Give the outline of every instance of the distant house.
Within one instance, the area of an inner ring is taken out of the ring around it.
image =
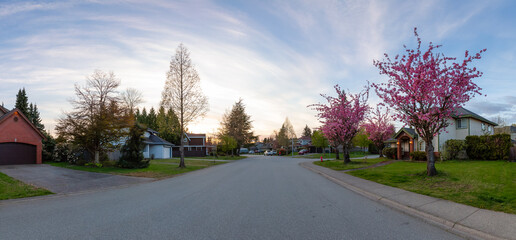
[[[143,152],[144,158],[159,159],[168,159],[173,157],[173,153],[172,149],[175,145],[159,137],[157,132],[151,129],[147,129],[144,134],[145,141],[144,139],[145,146]]]
[[[206,134],[201,134],[185,133],[185,138],[183,139],[184,143],[184,151],[185,157],[204,157],[208,154],[206,144]],[[174,146],[173,149],[173,155],[179,157],[180,155],[180,146]]]
[[[449,126],[446,130],[435,136],[432,143],[434,147],[434,152],[437,156],[441,151],[446,141],[451,139],[464,140],[467,136],[474,135],[490,135],[494,134],[494,128],[497,124],[484,118],[479,115],[464,108],[459,108],[456,115],[448,120]],[[410,159],[410,153],[414,151],[425,151],[425,144],[423,139],[421,139],[413,128],[402,128],[390,139],[385,142],[388,147],[397,148],[397,159]]]
[[[312,142],[311,137],[307,136],[304,136],[300,138],[297,140],[297,142],[301,147],[308,147],[310,146]]]
[[[10,111],[2,106],[0,106],[0,165],[19,164],[42,164],[42,141],[45,137],[27,118],[19,109],[14,109]]]

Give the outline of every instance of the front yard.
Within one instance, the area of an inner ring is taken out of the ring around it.
[[[498,161],[445,161],[436,163],[438,175],[433,177],[426,176],[426,162],[396,162],[386,166],[349,172],[348,174],[387,185],[430,196],[444,199],[480,208],[516,214],[516,163],[512,162]]]
[[[179,163],[179,159],[161,159],[157,160],[151,160],[149,167],[140,169],[129,169],[114,167],[92,167],[72,165],[64,162],[54,162],[46,163],[53,166],[62,167],[77,170],[122,175],[140,177],[159,178],[157,179],[172,177],[176,175],[209,167],[211,166],[226,163],[222,162],[205,160],[199,160],[185,159],[186,168],[181,169],[177,167]]]
[[[327,160],[322,162],[318,161],[317,161],[312,162],[317,165],[332,169],[338,171],[354,169],[362,168],[370,166],[384,161],[388,161],[390,159],[382,158],[375,158],[371,159],[359,159],[351,160],[351,162],[346,164],[343,163],[343,160]]]
[[[52,194],[52,192],[42,188],[38,188],[34,186],[27,184],[12,178],[0,172],[0,200],[20,198],[38,196]]]

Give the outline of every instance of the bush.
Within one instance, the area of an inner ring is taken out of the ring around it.
[[[494,134],[496,135],[478,136],[470,136],[466,137],[466,150],[467,154],[470,159],[483,160],[508,160],[510,152],[511,144],[511,139],[509,134]]]
[[[396,159],[397,151],[397,150],[398,149],[394,148],[387,147],[383,149],[383,153],[387,158],[392,159]]]
[[[371,143],[370,145],[369,143],[368,149],[369,153],[374,154],[379,154],[379,151],[375,144]]]
[[[411,152],[410,155],[411,159],[417,161],[425,161],[427,160],[426,153],[427,152],[419,151],[413,151],[415,152]]]
[[[82,152],[78,147],[68,143],[59,143],[55,145],[55,150],[53,160],[57,162],[67,162],[72,164],[76,164],[82,160],[84,160],[78,156],[82,156]]]
[[[465,159],[467,159],[466,148],[466,142],[463,140],[458,140],[450,139],[445,142],[443,149],[442,156],[444,160]]]
[[[287,154],[287,151],[284,149],[282,148],[277,151],[278,155],[282,156]]]
[[[145,160],[143,154],[142,150],[144,147],[143,138],[144,128],[136,124],[129,130],[129,138],[126,143],[121,150],[121,156],[118,162],[118,165],[123,168],[145,168],[149,166],[150,160]]]

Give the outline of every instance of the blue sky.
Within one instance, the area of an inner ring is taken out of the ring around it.
[[[511,1],[229,1],[172,1],[92,0],[85,1],[1,1],[0,6],[0,99],[9,109],[13,107],[17,90],[25,86],[30,102],[37,103],[46,128],[52,131],[58,118],[72,107],[67,100],[74,98],[74,83],[83,84],[86,77],[96,69],[114,72],[122,81],[120,90],[130,87],[139,89],[143,93],[145,102],[142,107],[158,107],[170,59],[181,41],[191,52],[191,57],[201,77],[201,85],[210,102],[210,110],[206,117],[189,127],[194,132],[215,133],[223,113],[242,97],[254,122],[255,132],[263,137],[269,136],[288,117],[299,135],[305,124],[313,128],[320,125],[307,105],[323,101],[319,94],[334,94],[332,87],[337,84],[352,92],[359,92],[367,82],[382,82],[386,80],[372,64],[373,59],[381,59],[384,53],[395,54],[402,53],[403,45],[414,46],[413,28],[417,27],[425,45],[430,41],[444,46],[440,50],[448,56],[463,57],[465,49],[473,53],[487,47],[487,52],[475,64],[485,75],[476,81],[484,95],[475,97],[465,107],[490,119],[500,115],[510,123],[516,122],[516,1]],[[369,102],[373,106],[380,101],[373,92]]]

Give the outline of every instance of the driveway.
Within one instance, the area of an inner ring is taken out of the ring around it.
[[[0,172],[8,175],[23,182],[47,189],[55,193],[71,193],[76,192],[97,190],[100,189],[152,181],[155,179],[149,178],[145,178],[124,176],[89,172],[75,170],[51,166],[46,164],[28,164],[26,165],[6,165],[0,166]]]

